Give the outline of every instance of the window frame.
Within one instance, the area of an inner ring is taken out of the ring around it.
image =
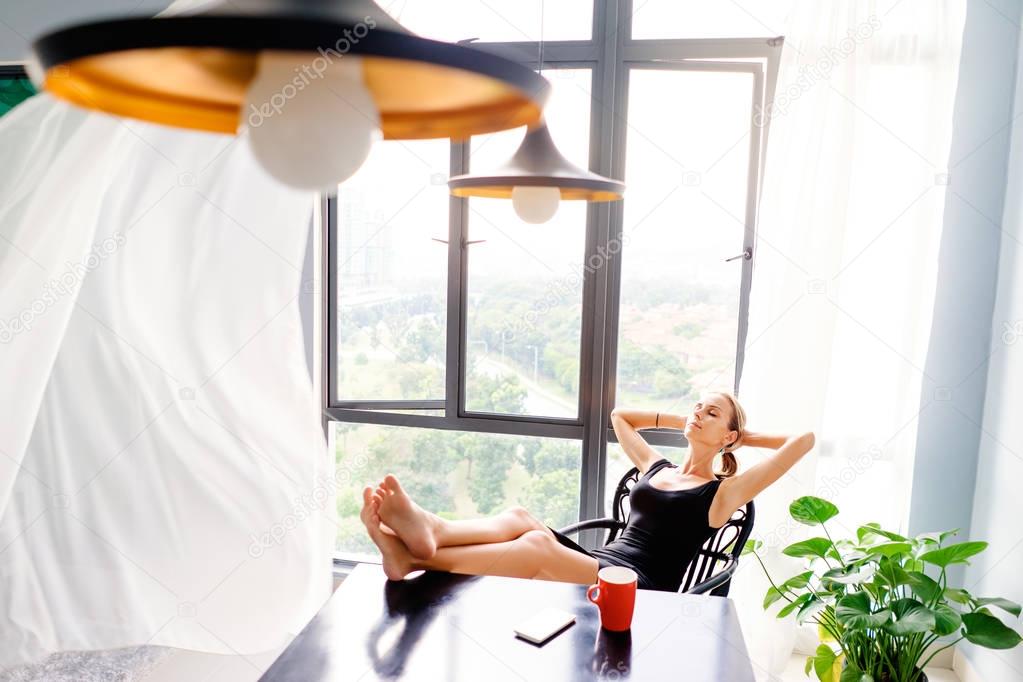
[[[603,517],[607,443],[617,441],[608,419],[615,397],[621,270],[621,259],[606,248],[623,230],[623,202],[587,204],[583,263],[592,256],[603,260],[604,267],[585,269],[582,291],[581,347],[578,414],[573,418],[471,412],[465,411],[465,379],[468,242],[468,199],[449,196],[445,396],[443,400],[338,400],[336,395],[338,291],[337,268],[338,194],[321,197],[321,257],[325,283],[321,300],[323,325],[322,400],[324,427],[329,436],[332,421],[574,439],[581,440],[579,519]],[[757,218],[770,119],[756,126],[757,111],[768,111],[767,103],[773,100],[783,38],[673,39],[631,39],[632,0],[595,0],[591,40],[543,42],[543,71],[561,68],[591,68],[593,73],[589,160],[590,170],[617,179],[624,175],[629,73],[634,69],[719,70],[751,72],[753,77],[744,239],[740,294],[734,389],[737,393],[743,365]],[[537,69],[539,44],[535,42],[482,43],[469,40],[475,46]],[[451,143],[450,175],[467,172],[470,145],[468,141]],[[644,430],[643,435],[652,445],[678,446],[685,444],[670,430]],[[386,411],[398,409],[444,409],[443,416]],[[596,530],[581,533],[580,544],[592,548],[598,541]]]

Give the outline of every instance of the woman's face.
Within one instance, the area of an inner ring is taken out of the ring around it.
[[[728,428],[732,416],[730,404],[722,397],[712,394],[701,397],[699,401],[695,403],[687,419],[684,431],[687,440],[701,443],[719,449],[730,443],[734,438],[734,431]]]

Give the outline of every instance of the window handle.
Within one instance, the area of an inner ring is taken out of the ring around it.
[[[741,258],[745,260],[750,260],[752,257],[752,247],[747,247],[743,252],[730,258],[726,258],[724,262],[729,262],[736,259]]]
[[[465,245],[470,245],[479,243],[483,243],[487,241],[486,239],[481,239],[479,240],[470,240],[465,242]],[[442,243],[447,244],[448,240],[435,237],[431,237],[431,240]]]

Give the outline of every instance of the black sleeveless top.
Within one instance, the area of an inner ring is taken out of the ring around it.
[[[638,588],[678,592],[686,569],[704,543],[719,529],[708,524],[708,513],[721,480],[716,480],[685,490],[664,490],[654,487],[648,480],[664,466],[676,467],[665,459],[656,461],[634,484],[629,494],[630,514],[627,525],[618,538],[601,548],[589,551],[591,555],[614,565],[626,566],[636,571],[639,577]]]

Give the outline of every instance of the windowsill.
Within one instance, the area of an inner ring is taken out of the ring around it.
[[[814,676],[808,677],[803,673],[806,660],[806,654],[793,654],[783,673],[778,678],[770,677],[763,671],[759,670],[755,672],[758,681],[776,680],[778,682],[807,682],[807,680],[816,679]],[[929,682],[960,682],[960,677],[954,670],[931,666],[924,669]]]
[[[367,563],[380,565],[382,561],[369,558],[356,558],[349,556],[339,554],[334,556],[333,563],[333,572],[335,587],[341,582],[360,564]]]

